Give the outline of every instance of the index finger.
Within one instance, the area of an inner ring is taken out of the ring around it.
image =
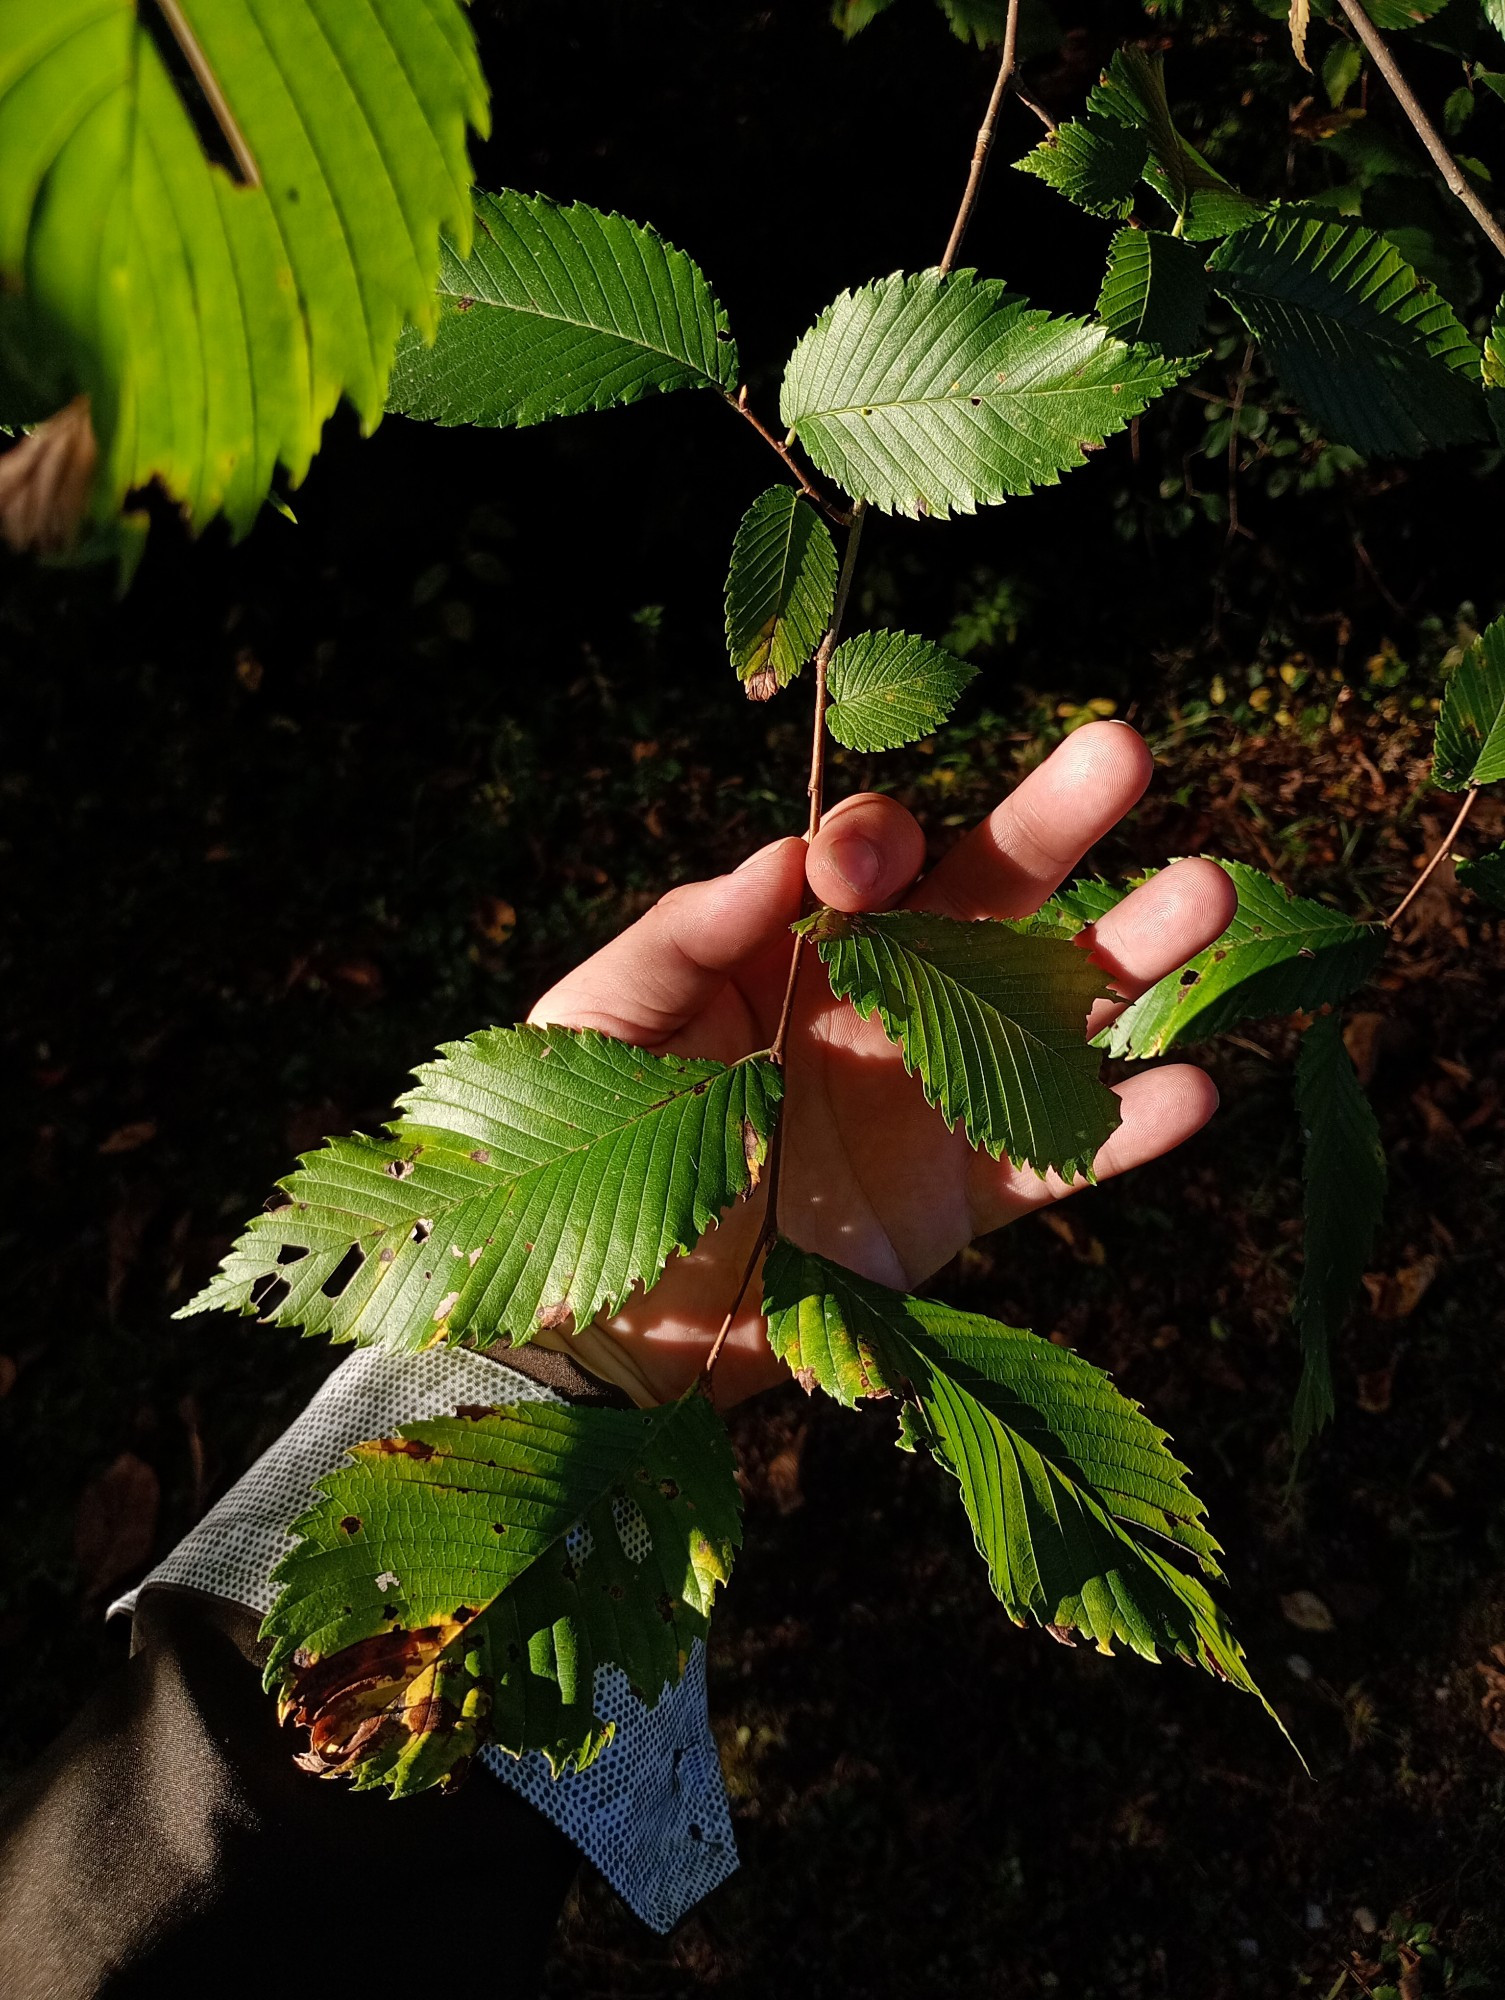
[[[1034,913],[1074,868],[1089,848],[1135,805],[1149,783],[1154,764],[1144,739],[1128,724],[1110,721],[1088,724],[1073,733],[941,861],[908,898],[908,907],[969,921],[981,918],[1020,918]]]

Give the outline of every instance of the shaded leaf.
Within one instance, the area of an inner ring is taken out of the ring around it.
[[[486,94],[464,9],[452,0],[349,0],[313,8],[306,0],[261,0],[254,10],[195,0],[160,10],[165,30],[191,49],[228,167],[212,163],[134,0],[12,0],[0,13],[0,273],[24,298],[29,331],[7,342],[7,356],[45,351],[68,396],[87,393],[102,460],[95,511],[112,511],[130,490],[158,480],[197,526],[222,510],[238,532],[254,520],[280,460],[294,485],[304,475],[324,421],[346,394],[369,429],[381,416],[392,349],[405,320],[431,325],[440,228],[467,240],[471,223],[465,125],[486,128]]]
[[[1241,1650],[1205,1587],[1156,1548],[1154,1537],[1173,1541],[1216,1575],[1216,1545],[1201,1524],[1202,1506],[1185,1488],[1185,1474],[1157,1429],[1090,1364],[1021,1330],[891,1291],[782,1242],[769,1257],[766,1309],[776,1350],[815,1367],[833,1347],[873,1353],[907,1399],[902,1445],[925,1445],[955,1476],[995,1593],[1018,1624],[1032,1619],[1058,1636],[1079,1631],[1105,1653],[1122,1643],[1150,1660],[1178,1654],[1260,1698]],[[832,1378],[843,1400],[851,1379],[839,1369]]]
[[[788,685],[814,653],[830,622],[838,571],[835,547],[822,519],[793,488],[780,486],[766,491],[749,507],[736,532],[725,590],[726,633],[730,660],[740,679],[761,694]]]
[[[1300,1453],[1334,1414],[1330,1348],[1356,1298],[1379,1224],[1386,1186],[1386,1163],[1377,1123],[1343,1042],[1338,1015],[1320,1017],[1302,1037],[1296,1065],[1296,1099],[1303,1140],[1304,1266],[1293,1313],[1302,1341],[1303,1362],[1293,1418],[1295,1448]]]
[[[1087,322],[1053,319],[1007,294],[1000,282],[934,271],[888,278],[840,296],[796,347],[786,370],[781,397],[782,416],[819,467],[851,493],[886,511],[918,516],[966,512],[1056,481],[1186,372],[1184,366],[1145,349],[1126,347]]]
[[[1413,29],[1440,13],[1449,4],[1449,0],[1362,0],[1365,11],[1377,27],[1386,32],[1402,32]],[[1485,0],[1486,8],[1491,0]]]
[[[1019,170],[1037,177],[1079,207],[1092,214],[1122,219],[1132,210],[1134,193],[1148,159],[1148,143],[1143,134],[1110,115],[1089,113],[1086,117],[1067,121],[1014,164]]]
[[[468,254],[446,240],[438,279],[438,334],[430,346],[415,333],[401,341],[393,366],[389,408],[446,425],[527,426],[552,418],[633,403],[650,391],[708,387],[730,392],[737,380],[737,352],[721,306],[693,261],[649,228],[578,203],[567,206],[512,191],[475,195],[475,240]]]
[[[1094,1157],[1119,1122],[1118,1099],[1100,1080],[1100,1061],[1085,1042],[1085,1016],[1106,990],[1106,978],[1085,953],[1063,938],[1005,922],[959,923],[943,917],[905,912],[852,917],[825,908],[797,927],[816,942],[833,990],[865,1016],[876,1016],[948,1126],[962,1123],[972,1144],[1038,1170],[1090,1175]]]
[[[614,1311],[635,1281],[650,1286],[673,1251],[687,1249],[755,1179],[782,1093],[777,1070],[759,1058],[732,1065],[649,1054],[592,1031],[524,1027],[484,1031],[444,1049],[444,1061],[423,1066],[387,1138],[333,1139],[281,1184],[287,1204],[253,1219],[209,1285],[178,1316],[219,1308],[257,1314],[266,1322],[406,1352],[461,1339],[482,1348],[505,1336],[520,1344],[541,1326],[584,1325],[605,1305]]]
[[[1505,779],[1505,618],[1494,623],[1469,645],[1448,683],[1437,725],[1433,777],[1443,790],[1456,791]]]
[[[1460,862],[1457,867],[1457,880],[1466,888],[1496,908],[1505,909],[1505,847],[1500,847],[1476,858]]]
[[[1281,212],[1230,237],[1210,258],[1212,281],[1256,336],[1282,384],[1326,435],[1359,451],[1381,455],[1416,454],[1432,446],[1477,441],[1485,434],[1478,353],[1452,310],[1384,238],[1360,225],[1298,210]]]
[[[1191,354],[1204,345],[1203,325],[1210,289],[1205,256],[1188,244],[1160,231],[1123,229],[1114,238],[1096,312],[1106,331],[1127,341],[1148,343],[1172,355]]]
[[[835,650],[828,671],[829,704],[825,722],[836,741],[853,750],[872,752],[889,750],[925,737],[945,719],[979,670],[940,647],[906,633],[875,631],[854,636]]]
[[[1008,0],[938,0],[955,36],[961,40],[982,48],[1001,45],[1005,36],[1009,9]]]
[[[831,21],[849,41],[893,4],[893,0],[832,0]]]
[[[642,1412],[535,1402],[408,1425],[394,1438],[353,1446],[352,1464],[323,1478],[324,1497],[294,1525],[300,1540],[274,1572],[280,1591],[262,1629],[271,1644],[265,1684],[280,1691],[280,1711],[311,1732],[304,1768],[403,1796],[453,1779],[487,1739],[516,1755],[542,1750],[556,1772],[585,1769],[612,1738],[613,1728],[596,1711],[596,1671],[617,1665],[649,1706],[681,1677],[692,1644],[705,1635],[716,1588],[727,1579],[741,1532],[730,1441],[706,1398],[694,1391],[679,1402]]]
[[[1243,1021],[1306,1011],[1339,1001],[1365,983],[1385,950],[1384,927],[1361,923],[1309,900],[1292,897],[1281,885],[1246,864],[1218,861],[1235,882],[1239,909],[1225,934],[1178,973],[1166,976],[1126,1010],[1098,1040],[1113,1056],[1142,1058],[1163,1054],[1174,1047],[1211,1038]]]

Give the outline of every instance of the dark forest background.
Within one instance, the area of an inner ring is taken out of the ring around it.
[[[337,422],[288,522],[270,513],[238,549],[216,530],[192,546],[164,512],[123,602],[106,571],[0,561],[0,983],[6,1102],[0,1343],[0,1626],[9,1768],[45,1743],[127,1647],[102,1612],[287,1423],[338,1356],[252,1323],[170,1320],[300,1148],[384,1117],[410,1066],[442,1039],[521,1014],[541,988],[661,892],[801,823],[803,702],[748,708],[724,664],[719,593],[735,522],[769,477],[766,453],[711,397],[685,395],[511,435]],[[1173,1432],[1229,1553],[1229,1603],[1258,1674],[1314,1767],[1309,1781],[1254,1706],[1186,1671],[1064,1650],[1002,1617],[942,1475],[894,1452],[890,1416],[851,1417],[788,1389],[739,1414],[749,1540],[714,1636],[712,1694],[745,1868],[666,1941],[640,1930],[596,1883],[577,1892],[550,1981],[556,1995],[1056,1995],[1085,2000],[1357,1993],[1395,1975],[1394,1941],[1430,1924],[1438,1947],[1406,1992],[1504,1991],[1505,1674],[1505,1503],[1501,1475],[1502,930],[1441,871],[1349,1028],[1393,1159],[1387,1230],[1338,1363],[1339,1420],[1293,1476],[1286,1430],[1298,1363],[1286,1313],[1301,1247],[1287,1028],[1263,1028],[1210,1053],[1225,1105],[1213,1129],[1174,1160],[977,1247],[938,1281],[947,1296],[1071,1340]],[[1251,860],[1303,892],[1373,915],[1395,901],[1451,814],[1424,783],[1437,693],[1458,632],[1500,610],[1502,483],[1495,452],[1368,468],[1305,433],[1229,324],[1196,380],[1058,488],[953,525],[873,522],[859,609],[964,649],[984,670],[953,726],[881,767],[838,755],[836,789],[891,785],[921,814],[937,853],[1093,703],[1135,720],[1158,755],[1151,797],[1092,861],[1105,873],[1199,849]],[[845,45],[818,0],[491,2],[476,5],[496,114],[476,175],[646,218],[701,261],[730,311],[756,401],[770,409],[790,346],[839,287],[939,256],[993,68],[912,0]],[[1032,40],[1031,86],[1066,116],[1121,38],[1164,45],[1189,130],[1257,194],[1309,191],[1352,175],[1387,194],[1407,251],[1475,319],[1492,283],[1387,105],[1372,100],[1361,140],[1324,127],[1276,23],[1243,4],[1167,18],[1064,0]],[[1011,106],[967,258],[1056,312],[1092,309],[1110,231],[1008,167],[1039,129]],[[1413,36],[1405,59],[1432,103],[1456,88],[1456,63]],[[1505,103],[1487,102],[1468,146],[1505,169]],[[1244,374],[1244,437],[1229,468],[1225,403]]]

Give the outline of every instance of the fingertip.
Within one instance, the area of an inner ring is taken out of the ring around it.
[[[1136,801],[1148,787],[1153,773],[1153,756],[1144,738],[1132,725],[1116,718],[1091,722],[1072,732],[1047,761],[1070,763],[1079,782],[1088,778],[1109,788],[1115,798],[1130,797]]]
[[[828,813],[808,849],[805,872],[813,893],[827,906],[849,913],[882,909],[909,889],[924,862],[925,838],[913,816],[895,800],[880,794],[862,794],[841,802]]]

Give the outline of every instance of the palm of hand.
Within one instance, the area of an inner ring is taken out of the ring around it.
[[[846,801],[829,813],[815,842],[775,842],[730,876],[680,889],[545,996],[532,1018],[605,1031],[652,1048],[732,1062],[773,1042],[805,879],[823,901],[848,910],[908,905],[964,916],[1021,916],[1039,906],[1088,846],[1134,802],[1150,773],[1142,743],[1120,724],[1079,731],[916,888],[924,842],[912,817],[893,801],[871,795]],[[787,1049],[778,1227],[795,1242],[895,1288],[915,1288],[975,1237],[1074,1191],[1059,1179],[988,1158],[943,1124],[879,1026],[832,997],[813,951],[806,953]],[[676,1394],[695,1373],[734,1299],[763,1227],[766,1189],[758,1190],[609,1324],[660,1396]],[[1087,941],[1117,989],[1130,997],[1215,939],[1231,917],[1231,884],[1212,863],[1181,862],[1127,898]],[[1138,1076],[1119,1091],[1124,1121],[1097,1159],[1099,1180],[1167,1151],[1210,1117],[1216,1097],[1202,1072],[1177,1064]],[[730,1402],[780,1380],[783,1371],[768,1350],[754,1284],[716,1371],[717,1400]],[[1093,1032],[1112,1011],[1099,1007],[1086,1027]]]

